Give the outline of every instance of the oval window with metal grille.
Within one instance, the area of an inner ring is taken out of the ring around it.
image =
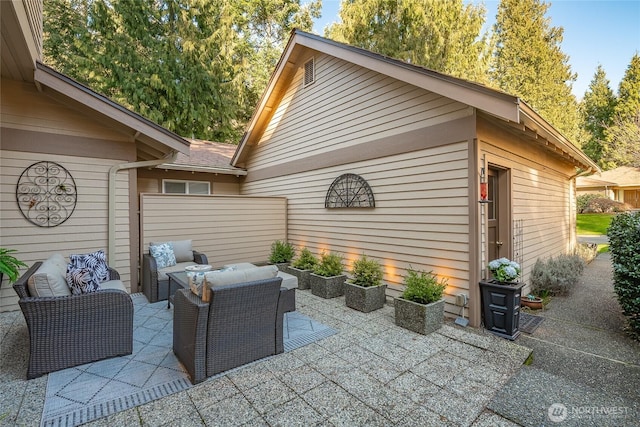
[[[358,175],[349,173],[350,174],[344,174],[335,179],[328,190],[325,201],[325,208],[371,208],[375,207],[375,201],[373,193],[368,183],[363,178]]]

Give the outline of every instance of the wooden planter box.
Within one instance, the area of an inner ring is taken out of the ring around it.
[[[306,290],[310,289],[310,277],[312,270],[304,270],[293,267],[288,265],[286,272],[298,278],[298,288],[296,289],[302,290]]]
[[[327,299],[338,297],[344,295],[344,283],[346,279],[345,275],[329,277],[320,276],[314,273],[310,273],[310,286],[312,294]]]
[[[444,299],[425,305],[400,298],[394,298],[395,316],[395,324],[411,331],[426,335],[439,329],[443,325],[445,301]]]
[[[364,287],[347,282],[344,282],[344,288],[345,302],[347,307],[366,313],[382,308],[386,301],[386,284],[369,287]]]
[[[496,335],[510,340],[514,340],[520,335],[519,326],[521,297],[521,293],[524,283],[502,284],[498,282],[481,281],[479,284],[481,289],[482,311],[485,328]]]

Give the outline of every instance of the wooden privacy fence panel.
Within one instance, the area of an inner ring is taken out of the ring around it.
[[[263,262],[268,260],[271,245],[274,240],[287,240],[287,199],[283,197],[218,196],[214,195],[205,196],[162,194],[141,194],[140,207],[140,239],[141,253],[145,253],[148,249],[149,242],[158,242],[189,239],[193,239],[193,248],[206,254],[213,267],[229,263],[242,262]]]

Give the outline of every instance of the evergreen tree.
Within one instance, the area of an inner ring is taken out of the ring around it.
[[[285,39],[295,25],[310,30],[313,16],[318,16],[319,3],[315,1],[303,7],[298,0],[52,0],[44,3],[46,37],[44,41],[44,60],[58,69],[152,120],[183,136],[237,142],[275,65]]]
[[[616,98],[609,85],[609,81],[606,77],[604,69],[599,65],[581,103],[580,108],[582,119],[582,128],[587,134],[588,139],[583,145],[583,150],[594,162],[599,162],[602,156],[603,147],[606,143],[605,138],[605,130],[612,125],[613,121],[614,108],[616,104]]]
[[[340,8],[341,22],[333,24],[325,30],[325,36],[334,40],[367,49],[371,51],[458,77],[478,82],[485,82],[490,48],[487,34],[480,36],[486,9],[481,5],[464,4],[464,0],[342,0]]]
[[[501,0],[498,10],[494,31],[496,39],[496,48],[492,63],[490,75],[492,84],[506,92],[521,98],[574,143],[578,143],[579,127],[579,119],[577,102],[571,91],[576,76],[571,70],[568,56],[563,53],[560,46],[563,38],[563,29],[559,27],[551,27],[549,18],[544,17],[550,5],[538,0]]]
[[[618,94],[618,100],[614,110],[613,123],[605,130],[605,143],[600,164],[603,169],[610,169],[620,166],[640,166],[640,56],[636,53],[631,60],[619,85]]]

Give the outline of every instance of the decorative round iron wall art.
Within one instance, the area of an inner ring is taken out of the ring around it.
[[[72,214],[75,209],[77,198],[76,185],[73,178],[67,169],[55,162],[43,161],[32,164],[23,171],[16,186],[16,197],[19,208],[25,219],[40,227],[55,227],[65,222]]]
[[[360,176],[355,174],[347,173],[336,178],[330,186],[325,199],[325,208],[371,208],[375,207],[375,201],[373,193],[368,183]]]

